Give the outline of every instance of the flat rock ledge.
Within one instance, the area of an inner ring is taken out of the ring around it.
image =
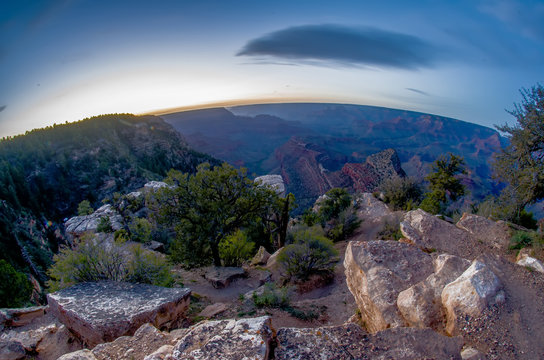
[[[211,267],[205,274],[205,278],[211,283],[213,287],[219,289],[224,288],[229,286],[231,282],[239,278],[245,277],[247,276],[246,272],[243,268],[237,267]]]
[[[48,301],[51,313],[55,316],[71,330],[78,335],[87,346],[92,347],[100,343],[111,341],[123,335],[132,335],[143,323],[150,323],[159,329],[168,329],[175,328],[184,317],[189,304],[191,291],[187,288],[166,288],[144,284],[136,284],[104,281],[106,282],[97,282],[81,283],[48,295]]]

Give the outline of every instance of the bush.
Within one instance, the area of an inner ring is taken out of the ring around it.
[[[383,229],[377,234],[377,239],[380,240],[393,240],[397,241],[403,237],[402,233],[400,229],[400,223],[385,222]]]
[[[150,222],[144,218],[134,218],[129,226],[130,236],[131,240],[138,242],[145,243],[149,243],[151,240],[152,226]]]
[[[509,249],[512,250],[517,250],[533,245],[533,243],[537,243],[538,241],[538,235],[535,233],[530,233],[523,231],[517,231],[512,237],[510,241],[510,244]]]
[[[221,240],[219,244],[219,253],[224,266],[241,266],[244,261],[250,259],[253,253],[256,244],[248,239],[246,233],[238,229],[234,234],[228,236]]]
[[[326,193],[325,199],[321,202],[319,211],[319,215],[323,221],[328,221],[334,218],[338,218],[341,212],[347,209],[351,204],[351,196],[345,189],[341,188],[333,188]]]
[[[394,210],[411,210],[417,207],[421,200],[423,192],[420,184],[414,178],[407,178],[395,177],[385,181],[381,186],[384,196],[384,200],[387,204],[391,205]]]
[[[353,208],[349,207],[341,212],[337,218],[331,220],[328,225],[331,228],[327,231],[327,235],[333,242],[344,240],[350,237],[360,225],[362,221],[358,218]]]
[[[19,272],[9,263],[4,260],[0,260],[0,307],[14,308],[15,307],[24,307],[28,302],[33,290],[32,285],[25,274]]]
[[[89,201],[88,200],[84,200],[79,203],[77,211],[79,216],[83,216],[92,214],[94,211],[91,206]]]
[[[99,220],[96,231],[98,232],[109,233],[113,232],[113,229],[110,218],[108,216],[104,216],[99,219]]]
[[[53,258],[54,263],[48,271],[50,279],[47,283],[52,292],[81,282],[91,282],[108,280],[115,281],[121,281],[138,282],[164,286],[172,283],[170,272],[170,267],[163,258],[153,253],[144,251],[139,244],[130,244],[122,243],[86,236],[76,243],[73,248],[64,248]]]
[[[290,303],[290,298],[289,289],[285,287],[281,288],[276,287],[273,283],[267,283],[262,294],[260,295],[253,293],[253,299],[255,306],[261,308],[261,307],[284,308],[289,307]]]
[[[321,235],[318,235],[319,231],[315,228],[302,229],[293,235],[294,243],[287,246],[282,250],[278,257],[278,262],[284,267],[288,277],[304,281],[308,279],[311,274],[323,272],[333,272],[338,251],[334,247],[332,241]]]

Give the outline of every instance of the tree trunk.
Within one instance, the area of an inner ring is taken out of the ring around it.
[[[212,241],[210,245],[212,253],[214,265],[220,267],[221,265],[221,261],[219,253],[218,244],[218,242]]]

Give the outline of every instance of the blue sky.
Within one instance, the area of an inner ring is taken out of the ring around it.
[[[544,2],[507,0],[427,1],[242,1],[105,1],[101,0],[45,1],[6,0],[0,7],[0,136],[19,134],[31,129],[105,113],[122,112],[142,113],[180,107],[196,107],[208,104],[295,101],[326,101],[384,106],[438,114],[489,126],[513,120],[505,111],[521,98],[518,89],[544,82]]]

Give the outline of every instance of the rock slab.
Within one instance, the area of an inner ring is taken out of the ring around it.
[[[189,304],[190,290],[186,288],[164,288],[151,285],[104,281],[98,282],[81,283],[48,295],[48,301],[50,308],[50,312],[54,315],[72,331],[77,334],[86,345],[92,347],[100,343],[111,341],[120,336],[133,334],[143,323],[150,323],[159,328],[169,329],[175,327],[183,318]]]
[[[478,215],[464,213],[461,219],[457,222],[456,226],[467,231],[471,234],[478,240],[489,244],[493,247],[500,249],[507,249],[512,234],[507,224],[502,221],[494,221]]]
[[[406,322],[397,308],[397,298],[400,292],[425,279],[433,272],[433,263],[430,255],[411,245],[393,241],[352,241],[347,246],[344,264],[347,284],[356,301],[362,318],[370,332],[374,332],[392,327],[400,327],[405,326]]]
[[[214,288],[220,289],[229,286],[231,282],[239,278],[245,277],[247,276],[246,272],[243,268],[235,267],[213,267],[205,273],[205,278],[211,283]]]

